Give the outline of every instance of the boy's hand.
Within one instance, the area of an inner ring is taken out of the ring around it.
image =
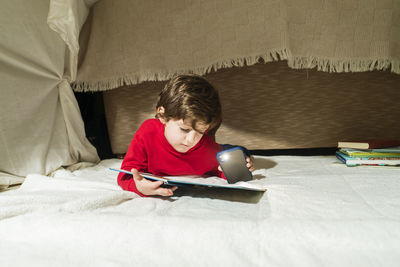
[[[151,181],[146,179],[142,177],[136,169],[131,169],[136,186],[136,187],[140,193],[150,196],[151,195],[172,196],[174,191],[178,188],[175,186],[171,188],[162,188],[161,185],[163,185],[163,181]]]
[[[255,169],[253,163],[254,162],[252,162],[250,157],[246,157],[247,164],[246,165],[249,169],[250,172],[253,172]],[[219,164],[218,169],[218,170],[222,172],[222,169]]]
[[[249,169],[250,172],[253,172],[255,169],[252,161],[250,157],[246,157],[247,164],[246,165]]]

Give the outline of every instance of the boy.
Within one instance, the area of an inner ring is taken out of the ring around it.
[[[156,107],[157,113],[155,119],[145,120],[134,136],[122,163],[121,169],[133,172],[134,176],[119,172],[118,183],[122,189],[134,192],[142,196],[156,195],[167,196],[172,196],[177,187],[164,188],[161,181],[150,181],[142,177],[138,172],[147,172],[157,175],[212,175],[224,178],[215,155],[222,149],[208,133],[215,132],[222,120],[221,106],[218,93],[210,83],[200,76],[192,75],[179,75],[169,81],[161,92]],[[246,165],[251,171],[255,170],[248,156]]]

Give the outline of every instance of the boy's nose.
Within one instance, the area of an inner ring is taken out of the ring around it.
[[[189,146],[193,144],[195,139],[195,133],[196,132],[193,131],[189,132],[186,136],[186,140],[185,138],[186,144],[186,145],[190,145]]]

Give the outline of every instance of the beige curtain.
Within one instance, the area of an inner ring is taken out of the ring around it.
[[[395,73],[400,74],[400,1],[384,0],[285,0],[259,0],[237,1],[229,0],[181,1],[171,0],[157,1],[121,0],[117,1],[103,0],[94,5],[91,33],[86,54],[78,73],[74,89],[79,91],[86,90],[94,91],[110,89],[125,85],[135,84],[145,81],[158,81],[165,80],[178,73],[194,72],[201,75],[217,69],[235,66],[251,65],[261,60],[267,62],[284,58],[292,68],[316,68],[321,71],[334,72],[355,72],[388,69]]]
[[[76,67],[79,31],[88,13],[88,6],[94,2],[74,0],[40,0],[36,1],[22,0],[15,1],[3,1],[0,11],[0,79],[1,87],[0,110],[0,187],[22,182],[24,176],[30,173],[48,174],[61,166],[70,165],[81,161],[95,162],[99,160],[96,150],[85,137],[84,127],[77,103],[69,83],[74,80],[76,73]]]

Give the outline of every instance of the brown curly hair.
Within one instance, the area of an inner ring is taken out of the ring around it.
[[[208,132],[213,138],[222,120],[222,113],[219,95],[217,90],[205,79],[197,75],[188,74],[186,75],[179,75],[171,79],[165,86],[159,95],[158,101],[155,108],[164,107],[164,113],[157,112],[156,118],[162,118],[167,121],[171,119],[181,119],[190,121],[194,130],[198,121],[210,125]]]

